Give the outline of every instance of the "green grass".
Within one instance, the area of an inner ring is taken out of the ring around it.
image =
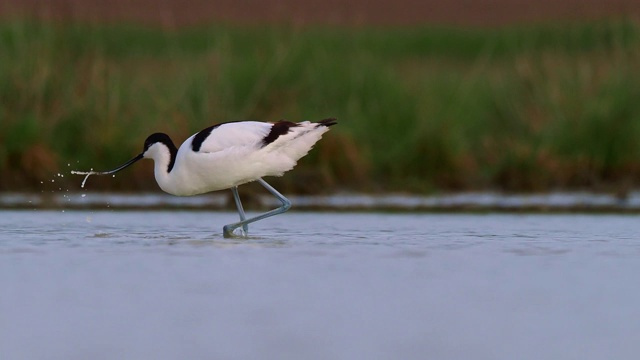
[[[340,190],[429,192],[443,190],[503,189],[519,191],[640,185],[640,25],[627,21],[485,29],[414,28],[410,29],[255,27],[212,26],[173,31],[129,25],[54,24],[15,21],[0,23],[0,190],[40,189],[40,182],[73,168],[111,169],[139,152],[146,135],[156,131],[168,132],[178,143],[202,128],[218,122],[242,119],[280,120],[316,120],[336,116],[340,121],[293,173],[279,180],[285,191]],[[127,190],[156,189],[149,166],[140,166],[116,178],[92,180],[95,188]],[[82,179],[65,176],[63,184],[75,189]]]

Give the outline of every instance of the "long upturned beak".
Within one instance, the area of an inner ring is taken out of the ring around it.
[[[113,174],[131,165],[139,160],[143,159],[145,153],[141,153],[135,157],[124,164],[115,169],[109,171],[99,172],[91,171],[87,172],[75,171],[76,170],[71,171],[72,174],[81,175],[86,175],[81,185],[83,189],[87,180],[90,175],[104,175]]]
[[[144,155],[145,154],[141,153],[140,154],[130,160],[117,168],[112,170],[100,172],[92,171],[87,172],[75,171],[76,170],[70,172],[73,174],[82,175],[106,175],[115,173],[120,171],[140,160],[143,159]]]

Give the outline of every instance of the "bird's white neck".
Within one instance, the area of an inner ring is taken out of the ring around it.
[[[144,158],[151,158],[154,162],[154,172],[155,178],[158,184],[163,191],[176,195],[173,189],[174,176],[172,175],[176,157],[176,152],[174,148],[173,152],[165,143],[155,143],[147,149],[144,154]]]

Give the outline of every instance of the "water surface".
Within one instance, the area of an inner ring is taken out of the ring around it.
[[[640,272],[640,217],[631,215],[451,215],[362,213],[289,213],[260,222],[250,228],[252,238],[242,240],[221,238],[222,225],[236,220],[236,214],[220,212],[66,211],[1,211],[0,216],[0,350],[3,359],[471,359],[635,359],[640,350],[640,292],[637,285]]]

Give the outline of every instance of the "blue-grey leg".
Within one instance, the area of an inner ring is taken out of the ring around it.
[[[257,181],[279,200],[282,204],[282,206],[252,218],[247,219],[243,219],[239,222],[231,224],[225,225],[223,228],[223,233],[224,237],[235,237],[234,230],[242,226],[243,228],[250,223],[283,213],[290,209],[291,205],[290,201],[262,179],[258,177]],[[237,198],[239,201],[239,196]],[[234,193],[234,197],[236,196]],[[246,230],[245,233],[246,236]]]
[[[237,186],[235,186],[231,188],[239,215],[241,221],[242,221],[246,220],[246,216],[238,193],[238,189]],[[244,231],[244,235],[246,235],[248,231],[248,224],[244,224],[242,227]]]

